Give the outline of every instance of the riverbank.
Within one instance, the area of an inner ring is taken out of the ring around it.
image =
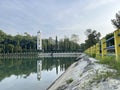
[[[74,63],[67,69],[65,73],[58,78],[48,89],[49,90],[120,90],[120,79],[113,76],[115,75],[117,71],[109,68],[108,67],[107,65],[103,65],[98,63],[97,64],[98,60],[89,57],[84,54],[82,54],[78,59],[78,61]]]

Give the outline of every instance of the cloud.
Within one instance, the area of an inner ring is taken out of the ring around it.
[[[48,36],[54,37],[57,35],[61,37],[61,38],[65,36],[64,35],[70,36],[72,33],[79,34],[83,40],[82,41],[85,39],[84,32],[85,30],[89,28],[101,31],[103,33],[107,33],[103,31],[106,30],[111,30],[114,28],[108,28],[112,26],[113,25],[110,26],[110,20],[113,14],[114,16],[117,9],[118,10],[120,7],[119,2],[120,4],[120,1],[118,0],[73,0],[29,0],[29,2],[25,0],[0,0],[0,26],[1,30],[2,28],[6,30],[4,31],[13,34],[18,33],[16,32],[22,33],[27,32],[31,34],[36,34],[36,32],[41,29],[45,37],[50,37]],[[114,3],[114,7],[113,5]]]
[[[88,7],[85,8],[86,10],[95,9],[102,6],[103,5],[104,5],[115,2],[118,0],[91,0],[86,6]]]

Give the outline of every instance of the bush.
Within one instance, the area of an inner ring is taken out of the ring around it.
[[[65,81],[67,82],[65,83],[69,84],[73,82],[73,79],[71,78]]]

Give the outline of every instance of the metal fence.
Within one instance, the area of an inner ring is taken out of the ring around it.
[[[108,55],[115,55],[116,59],[119,59],[120,57],[120,29],[117,29],[119,30],[115,30],[114,33],[113,31],[114,35],[106,40],[106,38],[105,37],[100,40],[100,42],[95,45],[94,45],[90,47],[86,50],[85,49],[85,53],[92,55],[95,54],[97,56],[101,56],[102,58]],[[112,39],[114,42],[114,44],[113,45],[109,44],[109,41],[110,43]]]

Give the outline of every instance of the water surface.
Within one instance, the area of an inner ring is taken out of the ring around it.
[[[0,59],[0,90],[46,90],[47,87],[58,77],[74,62],[75,58],[68,58],[63,57],[65,58],[42,58],[36,59],[32,58],[24,59]]]

